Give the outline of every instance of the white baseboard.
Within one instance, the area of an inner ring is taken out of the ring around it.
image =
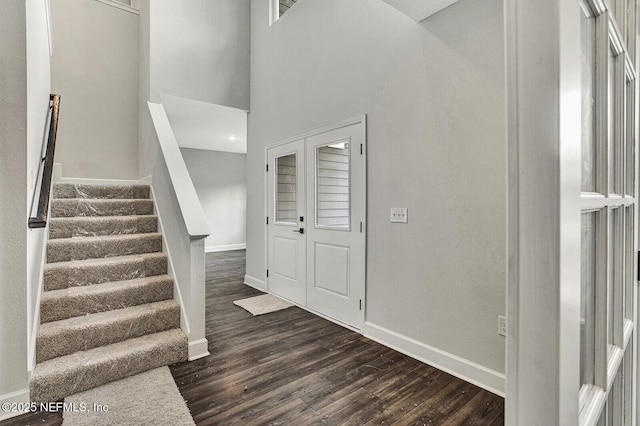
[[[249,275],[245,275],[244,280],[244,284],[248,285],[258,290],[265,292],[267,291],[267,287],[265,282]]]
[[[193,361],[210,355],[208,348],[208,342],[206,338],[203,338],[189,343],[188,348],[188,360]]]
[[[363,332],[364,336],[418,360],[437,368],[502,397],[505,397],[505,375],[436,348],[366,321]]]
[[[128,185],[149,184],[149,178],[147,177],[140,179],[110,179],[88,178],[83,178],[65,177],[62,175],[63,165],[60,163],[54,163],[53,176],[53,181],[56,183],[65,183],[85,185]]]
[[[19,391],[13,392],[8,394],[0,395],[0,407],[1,407],[6,403],[11,404],[26,404],[30,402],[30,393],[28,389],[24,389]],[[0,421],[8,419],[19,415],[24,414],[29,412],[28,410],[20,411],[5,411],[1,408],[0,408]]]
[[[62,177],[55,183],[65,183],[81,185],[135,185],[142,184],[140,180],[111,179],[104,179],[82,178],[77,178]]]
[[[217,252],[228,251],[246,249],[246,243],[242,243],[244,244],[223,245],[219,246],[209,246],[205,247],[205,252],[208,253]]]

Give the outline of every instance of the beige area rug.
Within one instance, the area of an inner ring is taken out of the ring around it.
[[[255,316],[261,315],[286,309],[296,305],[271,294],[262,295],[232,302],[238,306],[243,308]]]
[[[161,425],[190,426],[195,424],[186,404],[179,391],[167,366],[165,366],[114,382],[65,398],[64,403],[69,407],[74,407],[75,410],[63,412],[63,426],[126,425],[147,425],[152,426]]]

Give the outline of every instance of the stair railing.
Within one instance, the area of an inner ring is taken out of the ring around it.
[[[41,160],[38,170],[38,177],[42,168],[42,178],[40,186],[36,216],[29,218],[28,223],[29,228],[42,228],[46,227],[48,215],[52,180],[57,130],[59,117],[60,95],[50,94],[50,107],[51,111],[47,146],[45,155]]]

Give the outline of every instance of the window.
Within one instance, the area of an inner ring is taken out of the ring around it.
[[[272,25],[281,17],[292,7],[300,0],[269,0],[270,4],[270,25]]]
[[[350,147],[349,140],[347,139],[324,146],[316,147],[316,226],[346,229],[350,229]]]
[[[280,223],[297,224],[297,202],[296,198],[297,186],[297,172],[296,153],[276,158],[276,169],[275,173],[277,177],[276,184],[276,222]]]

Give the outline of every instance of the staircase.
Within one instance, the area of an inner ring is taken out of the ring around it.
[[[36,366],[31,383],[31,402],[54,402],[73,394],[158,367],[187,360],[188,349],[187,336],[181,331],[179,306],[173,299],[173,280],[167,273],[167,257],[162,251],[162,237],[157,231],[157,217],[153,215],[153,203],[148,186],[99,186],[60,184],[54,186],[49,238],[40,311],[40,324],[36,339]]]

